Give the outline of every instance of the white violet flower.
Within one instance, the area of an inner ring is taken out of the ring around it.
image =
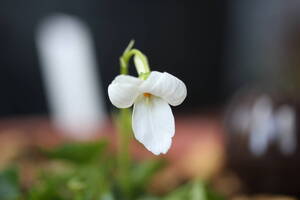
[[[108,92],[109,98],[113,105],[119,108],[127,108],[133,105],[132,126],[135,138],[145,146],[150,151],[156,155],[167,152],[171,146],[172,138],[175,132],[175,123],[171,108],[169,105],[176,106],[182,103],[186,97],[187,93],[185,84],[180,80],[174,76],[166,72],[162,72],[152,71],[145,80],[128,75],[118,75],[108,87]],[[135,59],[135,65],[142,65],[142,62],[138,63],[139,59]]]

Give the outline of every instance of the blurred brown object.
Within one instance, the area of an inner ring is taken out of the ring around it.
[[[166,169],[162,170],[155,175],[150,184],[148,190],[155,194],[164,194],[172,190],[182,183],[182,177],[178,176],[178,169],[174,167],[170,166],[172,167],[167,167]]]
[[[205,117],[197,116],[189,116],[180,118],[177,120],[176,133],[174,137],[171,149],[165,156],[169,161],[170,163],[167,168],[162,171],[155,177],[151,188],[156,192],[160,193],[164,193],[173,189],[180,184],[188,180],[199,178],[203,180],[210,180],[220,172],[224,165],[225,159],[222,133],[223,129],[221,124],[221,120],[215,115],[209,115]]]
[[[237,175],[233,172],[227,170],[219,174],[212,180],[212,184],[213,188],[221,194],[228,199],[232,198],[233,196],[237,194],[241,194],[243,191],[243,187],[244,187],[242,182]]]
[[[0,170],[4,169],[8,165],[16,159],[20,153],[24,150],[25,146],[25,143],[21,133],[15,130],[7,130],[1,134],[0,137],[1,154],[0,159]]]

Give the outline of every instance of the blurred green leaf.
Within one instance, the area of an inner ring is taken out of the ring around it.
[[[115,200],[115,199],[112,193],[110,192],[106,192],[108,193],[104,193],[100,199],[101,200]]]
[[[46,154],[49,158],[60,159],[68,160],[73,162],[80,163],[85,163],[90,161],[99,156],[103,151],[107,145],[106,141],[103,140],[98,142],[82,143],[74,143],[64,144],[61,146],[57,147],[53,149],[42,150],[42,152]]]
[[[109,196],[110,192],[109,193],[111,178],[111,167],[109,159],[105,159],[105,164],[100,162],[94,162],[84,165],[75,165],[73,171],[65,172],[64,174],[55,172],[51,173],[47,170],[44,171],[39,178],[38,182],[31,189],[29,197],[29,200],[70,200],[68,199],[77,200],[97,200],[108,199],[113,196]]]
[[[139,188],[143,189],[142,188],[146,187],[149,182],[155,173],[156,173],[165,165],[165,161],[163,160],[146,160],[148,161],[144,161],[138,164],[133,168],[132,175],[132,181],[135,187],[135,189]]]
[[[144,196],[137,199],[140,200],[161,200],[161,198],[157,197],[148,196]]]
[[[190,185],[185,184],[187,185],[184,185],[171,192],[164,198],[162,199],[165,200],[184,200],[182,199],[188,200],[188,194],[189,188],[188,186]]]
[[[208,187],[207,190],[207,198],[210,200],[225,200],[225,198],[218,193],[216,193],[216,192],[212,190],[213,189]]]
[[[16,168],[10,168],[6,170],[1,172],[0,175],[0,199],[3,200],[15,200],[19,199],[21,194],[20,191],[19,179],[18,172]]]
[[[63,145],[52,150],[43,151],[49,158],[60,159],[61,164],[59,168],[64,168],[59,170],[51,170],[50,167],[42,169],[41,174],[36,184],[32,186],[28,196],[30,197],[29,200],[73,200],[97,200],[108,199],[114,196],[109,196],[111,188],[111,182],[113,181],[112,174],[115,169],[115,158],[108,153],[103,153],[103,151],[106,146],[106,142],[101,141],[96,143],[79,143]],[[73,163],[67,162],[72,161]]]
[[[189,183],[184,185],[167,195],[163,200],[183,200],[181,199],[190,200],[224,200],[224,198],[220,195],[213,191],[209,186],[209,185],[199,180],[197,180],[192,183]]]
[[[112,197],[109,192],[110,187],[111,183],[110,169],[109,165],[91,165],[84,167],[80,168],[76,174],[74,174],[78,181],[79,179],[83,189],[79,190],[81,194],[81,199],[84,200],[91,200],[98,199],[100,200],[104,198],[108,199]],[[73,192],[77,192],[75,191],[73,190]]]
[[[43,173],[39,179],[37,184],[33,185],[28,193],[28,200],[67,200],[71,198],[64,198],[67,197],[65,196],[70,197],[72,193],[68,192],[65,182],[69,179],[69,174],[62,175],[62,174],[58,175]],[[63,193],[64,195],[61,194]]]

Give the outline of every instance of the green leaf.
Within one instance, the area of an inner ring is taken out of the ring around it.
[[[33,185],[28,192],[28,200],[67,200],[70,198],[65,198],[66,196],[70,197],[70,192],[67,191],[67,187],[65,183],[66,183],[70,176],[69,174],[64,174],[56,175],[52,173],[42,172],[38,180],[37,184]]]
[[[10,168],[6,170],[1,172],[0,175],[0,199],[3,200],[17,200],[21,196],[20,189],[18,172],[16,168]]]
[[[148,196],[144,196],[137,199],[140,200],[161,200],[161,198],[157,197]]]
[[[91,200],[104,198],[108,199],[112,196],[109,196],[109,190],[111,179],[110,173],[108,168],[110,167],[105,164],[103,164],[98,166],[96,165],[92,165],[83,167],[79,169],[78,170],[75,175],[78,182],[82,185],[81,189],[77,189],[79,193],[81,193],[82,200]],[[74,189],[73,187],[73,192],[77,192]]]
[[[212,190],[209,186],[209,185],[199,180],[196,180],[196,181],[184,185],[173,191],[166,196],[163,200],[183,200],[181,199],[190,200],[224,200],[224,198],[220,195]]]
[[[145,161],[138,164],[133,168],[132,175],[133,183],[137,189],[138,188],[145,187],[149,182],[155,173],[159,171],[165,164],[165,161],[163,160],[147,160],[149,161]]]
[[[210,200],[225,200],[225,198],[218,193],[217,193],[210,188],[208,186],[207,191],[207,198]]]
[[[62,159],[71,161],[77,163],[85,163],[92,160],[100,155],[103,151],[107,145],[107,142],[102,140],[102,141],[97,142],[85,143],[74,143],[64,144],[61,146],[57,147],[53,149],[43,150],[41,151],[44,153],[50,158],[55,159]]]
[[[190,188],[189,189],[189,184],[186,184],[171,192],[164,198],[162,199],[165,200],[183,200],[183,199],[187,200],[189,199],[188,196],[188,192]]]
[[[101,198],[101,200],[115,200],[115,198],[114,198],[112,193],[110,192],[106,192],[108,193],[103,194]]]
[[[63,171],[64,172],[53,170],[55,171],[49,171],[49,169],[44,169],[41,173],[37,182],[31,189],[29,193],[29,200],[96,200],[107,199],[109,200],[110,196],[104,194],[108,194],[110,191],[112,179],[112,168],[115,164],[115,160],[111,159],[111,155],[107,154],[103,154],[102,158],[94,162],[90,162],[83,165],[79,165],[73,164],[71,169]]]

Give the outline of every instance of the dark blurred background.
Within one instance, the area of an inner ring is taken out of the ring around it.
[[[50,112],[45,83],[41,70],[43,68],[36,41],[37,29],[47,18],[57,14],[64,14],[81,20],[90,31],[92,39],[92,46],[96,56],[97,73],[99,81],[98,89],[104,102],[106,111],[113,109],[106,95],[107,86],[118,73],[119,69],[118,58],[130,40],[135,39],[137,48],[144,52],[149,58],[152,70],[167,71],[182,79],[186,83],[188,90],[188,96],[183,106],[177,107],[175,111],[191,112],[205,110],[218,110],[223,107],[238,90],[246,86],[254,84],[259,87],[273,87],[281,84],[285,77],[293,81],[290,85],[296,85],[299,47],[300,18],[299,14],[300,6],[297,2],[284,2],[277,0],[250,1],[242,0],[198,2],[187,0],[169,1],[144,1],[132,0],[128,1],[106,0],[40,1],[34,0],[28,1],[2,0],[0,4],[0,82],[0,113],[1,117],[29,115],[44,115]],[[132,66],[131,74],[135,73]]]
[[[0,113],[1,117],[25,115],[46,115],[49,111],[35,40],[37,26],[47,17],[57,13],[68,14],[79,18],[88,25],[93,37],[97,58],[99,76],[103,81],[99,84],[105,92],[108,85],[117,74],[119,69],[118,58],[130,40],[134,38],[136,42],[136,46],[148,56],[152,70],[167,71],[181,78],[187,85],[189,95],[184,106],[176,109],[190,111],[195,108],[205,108],[223,104],[228,94],[223,89],[224,73],[224,40],[228,22],[228,1],[211,1],[198,3],[194,1],[169,1],[142,1],[134,0],[126,1],[116,0],[86,1],[82,0],[62,1],[40,1],[34,0],[28,1],[2,0],[0,4],[0,82],[0,90],[1,94],[0,103]],[[103,94],[106,100],[107,109],[111,108],[105,93]]]

